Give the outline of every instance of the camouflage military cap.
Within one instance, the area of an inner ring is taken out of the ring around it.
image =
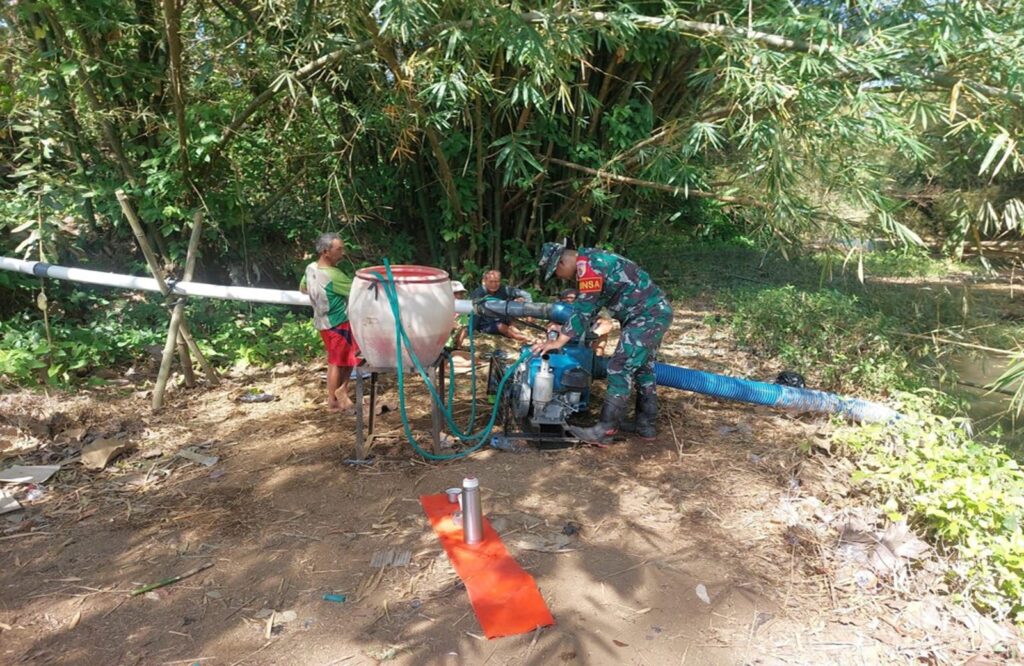
[[[566,247],[566,243],[564,240],[560,242],[548,242],[543,244],[540,256],[539,266],[543,280],[548,280],[554,273]]]

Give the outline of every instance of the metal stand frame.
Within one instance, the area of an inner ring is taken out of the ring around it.
[[[364,365],[355,368],[355,403],[356,407],[355,450],[355,461],[365,460],[366,445],[372,445],[374,437],[377,384],[378,374],[397,374],[397,368],[385,368]],[[445,380],[445,367],[446,355],[442,354],[436,361],[427,368],[430,380],[437,388],[443,405],[446,399]],[[440,435],[443,424],[442,416],[438,406],[431,398],[431,429],[432,451],[435,455],[441,453]],[[364,432],[363,401],[365,374],[369,373],[369,402],[365,435]],[[411,368],[405,370],[406,374],[420,374]]]

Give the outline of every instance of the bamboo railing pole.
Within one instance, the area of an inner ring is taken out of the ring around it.
[[[194,355],[203,363],[205,358],[192,339],[184,320],[182,307],[179,313],[176,305],[177,318],[172,312],[171,324],[175,332],[173,337],[169,335],[164,348],[164,353],[153,396],[152,409],[156,411],[162,408],[167,379],[169,375],[170,359],[173,355],[176,337],[179,330]],[[161,291],[166,297],[172,294],[165,280],[161,269],[144,233],[141,222],[123,190],[118,189],[115,193],[123,211],[130,224],[149,267]]]
[[[183,303],[179,302],[174,308],[171,317],[168,332],[162,354],[160,366],[152,398],[152,411],[158,411],[163,407],[164,395],[175,348],[177,334],[183,314]],[[151,271],[165,297],[169,296],[170,292],[155,256],[145,236],[141,223],[123,190],[118,189],[115,193],[123,211],[130,224]]]
[[[201,237],[201,231],[203,218],[202,211],[196,211],[193,217],[193,225],[186,255],[185,267],[183,277],[183,281],[191,281],[197,260],[198,245]],[[181,364],[186,387],[190,388],[194,387],[196,383],[188,348],[180,331],[180,322],[179,329],[175,331],[175,337],[179,359]],[[180,301],[182,309],[184,306],[184,297]]]
[[[179,299],[173,308],[163,350],[161,362],[153,394],[152,405],[153,412],[162,409],[167,384],[175,351],[180,324],[184,316],[184,299]]]
[[[126,195],[122,189],[117,189],[115,194],[130,225],[152,273],[161,291],[165,296],[169,294],[169,289],[165,281],[161,270],[143,229],[142,224]]]
[[[196,384],[195,374],[192,365],[192,361],[187,344],[181,334],[180,323],[179,325],[176,338],[176,345],[179,361],[182,367],[184,381],[186,388],[194,388]]]
[[[209,383],[213,386],[219,386],[219,379],[213,367],[199,349],[191,333],[187,319],[182,319],[179,329],[179,333],[186,343],[191,354],[195,356],[203,369]]]
[[[203,220],[203,211],[196,211],[193,217],[193,228],[186,256],[186,263],[182,281],[191,281],[194,276]],[[216,371],[203,354],[199,350],[192,338],[188,327],[187,320],[183,318],[180,325],[179,334],[181,339],[185,341],[188,348],[192,350],[202,368],[208,382],[213,386],[219,386],[219,380]],[[191,370],[191,362],[188,363],[189,370]]]
[[[145,235],[139,235],[142,230],[141,223],[130,203],[122,190],[117,190],[118,198],[140,245],[162,294],[166,296],[170,295],[170,290],[163,278],[163,274],[158,265]],[[191,352],[200,362],[209,381],[215,386],[219,385],[219,380],[215,372],[194,341],[186,319],[181,322],[180,330]]]

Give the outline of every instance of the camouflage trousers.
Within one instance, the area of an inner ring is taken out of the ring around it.
[[[673,311],[666,301],[652,307],[641,316],[630,319],[622,328],[618,344],[608,363],[608,379],[606,399],[615,397],[628,398],[635,383],[638,395],[653,396],[657,393],[654,368],[655,355],[673,319]]]

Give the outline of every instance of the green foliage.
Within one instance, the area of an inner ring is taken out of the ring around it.
[[[963,407],[950,395],[919,387],[934,380],[940,368],[914,361],[921,349],[899,332],[920,330],[921,316],[911,305],[917,300],[931,327],[947,305],[941,292],[904,291],[898,280],[867,287],[854,277],[831,276],[822,268],[843,259],[829,253],[779,265],[767,255],[718,246],[710,260],[701,246],[676,254],[683,267],[698,259],[710,281],[719,266],[726,265],[739,276],[758,274],[759,289],[748,282],[711,281],[739,339],[758,353],[769,354],[812,378],[811,385],[847,393],[888,394],[903,418],[891,425],[844,426],[835,434],[836,450],[854,457],[859,467],[853,478],[886,512],[891,521],[905,519],[951,557],[950,582],[954,590],[993,615],[1024,622],[1024,498],[1024,471],[996,440],[973,438],[960,414]],[[865,264],[870,286],[876,272],[900,276],[942,276],[951,265],[916,253],[865,253]],[[819,283],[835,278],[837,288],[821,289]],[[999,438],[998,429],[989,429],[986,438]]]
[[[499,266],[520,282],[532,268],[519,255],[562,233],[582,244],[628,246],[658,229],[689,225],[698,238],[761,237],[784,243],[837,235],[851,223],[835,212],[841,204],[865,213],[857,224],[909,244],[918,241],[902,213],[926,183],[939,183],[950,211],[921,202],[956,241],[1017,229],[1024,210],[1013,189],[1022,167],[1020,98],[1022,3],[933,3],[765,2],[751,18],[748,3],[575,3],[569,12],[559,5],[425,0],[379,2],[373,13],[352,2],[180,3],[180,16],[127,0],[69,3],[47,1],[7,3],[0,10],[0,158],[1,230],[19,229],[1,242],[5,253],[116,262],[120,242],[133,242],[112,192],[127,189],[163,259],[181,264],[193,212],[206,211],[203,268],[224,270],[230,263],[259,267],[261,279],[279,282],[318,231],[343,228],[371,258],[385,254],[397,239],[403,256],[436,265]],[[176,97],[171,36],[182,42],[181,97]],[[643,181],[680,188],[676,192],[649,188]],[[638,180],[612,180],[585,169]]]
[[[773,288],[736,290],[724,297],[726,307],[732,310],[731,323],[740,342],[757,353],[779,357],[787,367],[813,378],[812,385],[820,389],[872,395],[884,393],[893,388],[910,388],[920,381],[912,370],[907,351],[892,342],[896,323],[887,317],[864,307],[857,298],[834,290],[807,292],[791,286]]]
[[[142,318],[115,319],[100,315],[99,320],[79,324],[61,321],[52,322],[52,344],[48,341],[42,320],[26,314],[0,323],[0,375],[17,384],[24,385],[40,384],[69,385],[81,380],[98,369],[123,365],[144,357],[147,346],[162,345],[163,337],[159,329],[144,324]]]
[[[969,270],[966,266],[945,258],[934,258],[923,249],[918,247],[908,247],[900,250],[873,252],[868,252],[863,255],[864,274],[873,277],[939,277]]]
[[[925,531],[956,556],[951,572],[955,584],[964,596],[1001,618],[1005,616],[1024,623],[1024,474],[1018,462],[1006,454],[997,444],[974,441],[960,421],[936,415],[935,396],[925,393],[901,395],[899,409],[904,417],[892,425],[841,429],[834,438],[859,460],[853,479],[875,495],[888,510],[891,520],[905,519]]]
[[[196,309],[189,318],[200,339],[200,347],[212,362],[223,365],[245,364],[265,367],[292,360],[310,360],[322,354],[322,341],[312,325],[308,310],[298,313],[275,306],[257,306],[246,312],[239,312],[239,304],[226,301],[211,301]]]
[[[64,386],[77,384],[99,369],[121,368],[150,359],[157,362],[166,337],[167,315],[163,307],[154,302],[121,300],[113,301],[82,292],[74,292],[67,305],[72,311],[88,313],[83,316],[51,316],[52,344],[48,341],[41,318],[29,312],[0,322],[0,377],[19,385],[46,384]],[[217,301],[189,307],[193,330],[205,355],[217,366],[231,366],[236,364],[266,366],[291,360],[308,360],[322,354],[322,345],[307,312],[296,313],[279,307],[264,306],[242,311],[237,303]]]
[[[1010,407],[1019,417],[1024,411],[1024,353],[1017,352],[1006,369],[992,384],[989,388],[996,390],[1013,390]]]

